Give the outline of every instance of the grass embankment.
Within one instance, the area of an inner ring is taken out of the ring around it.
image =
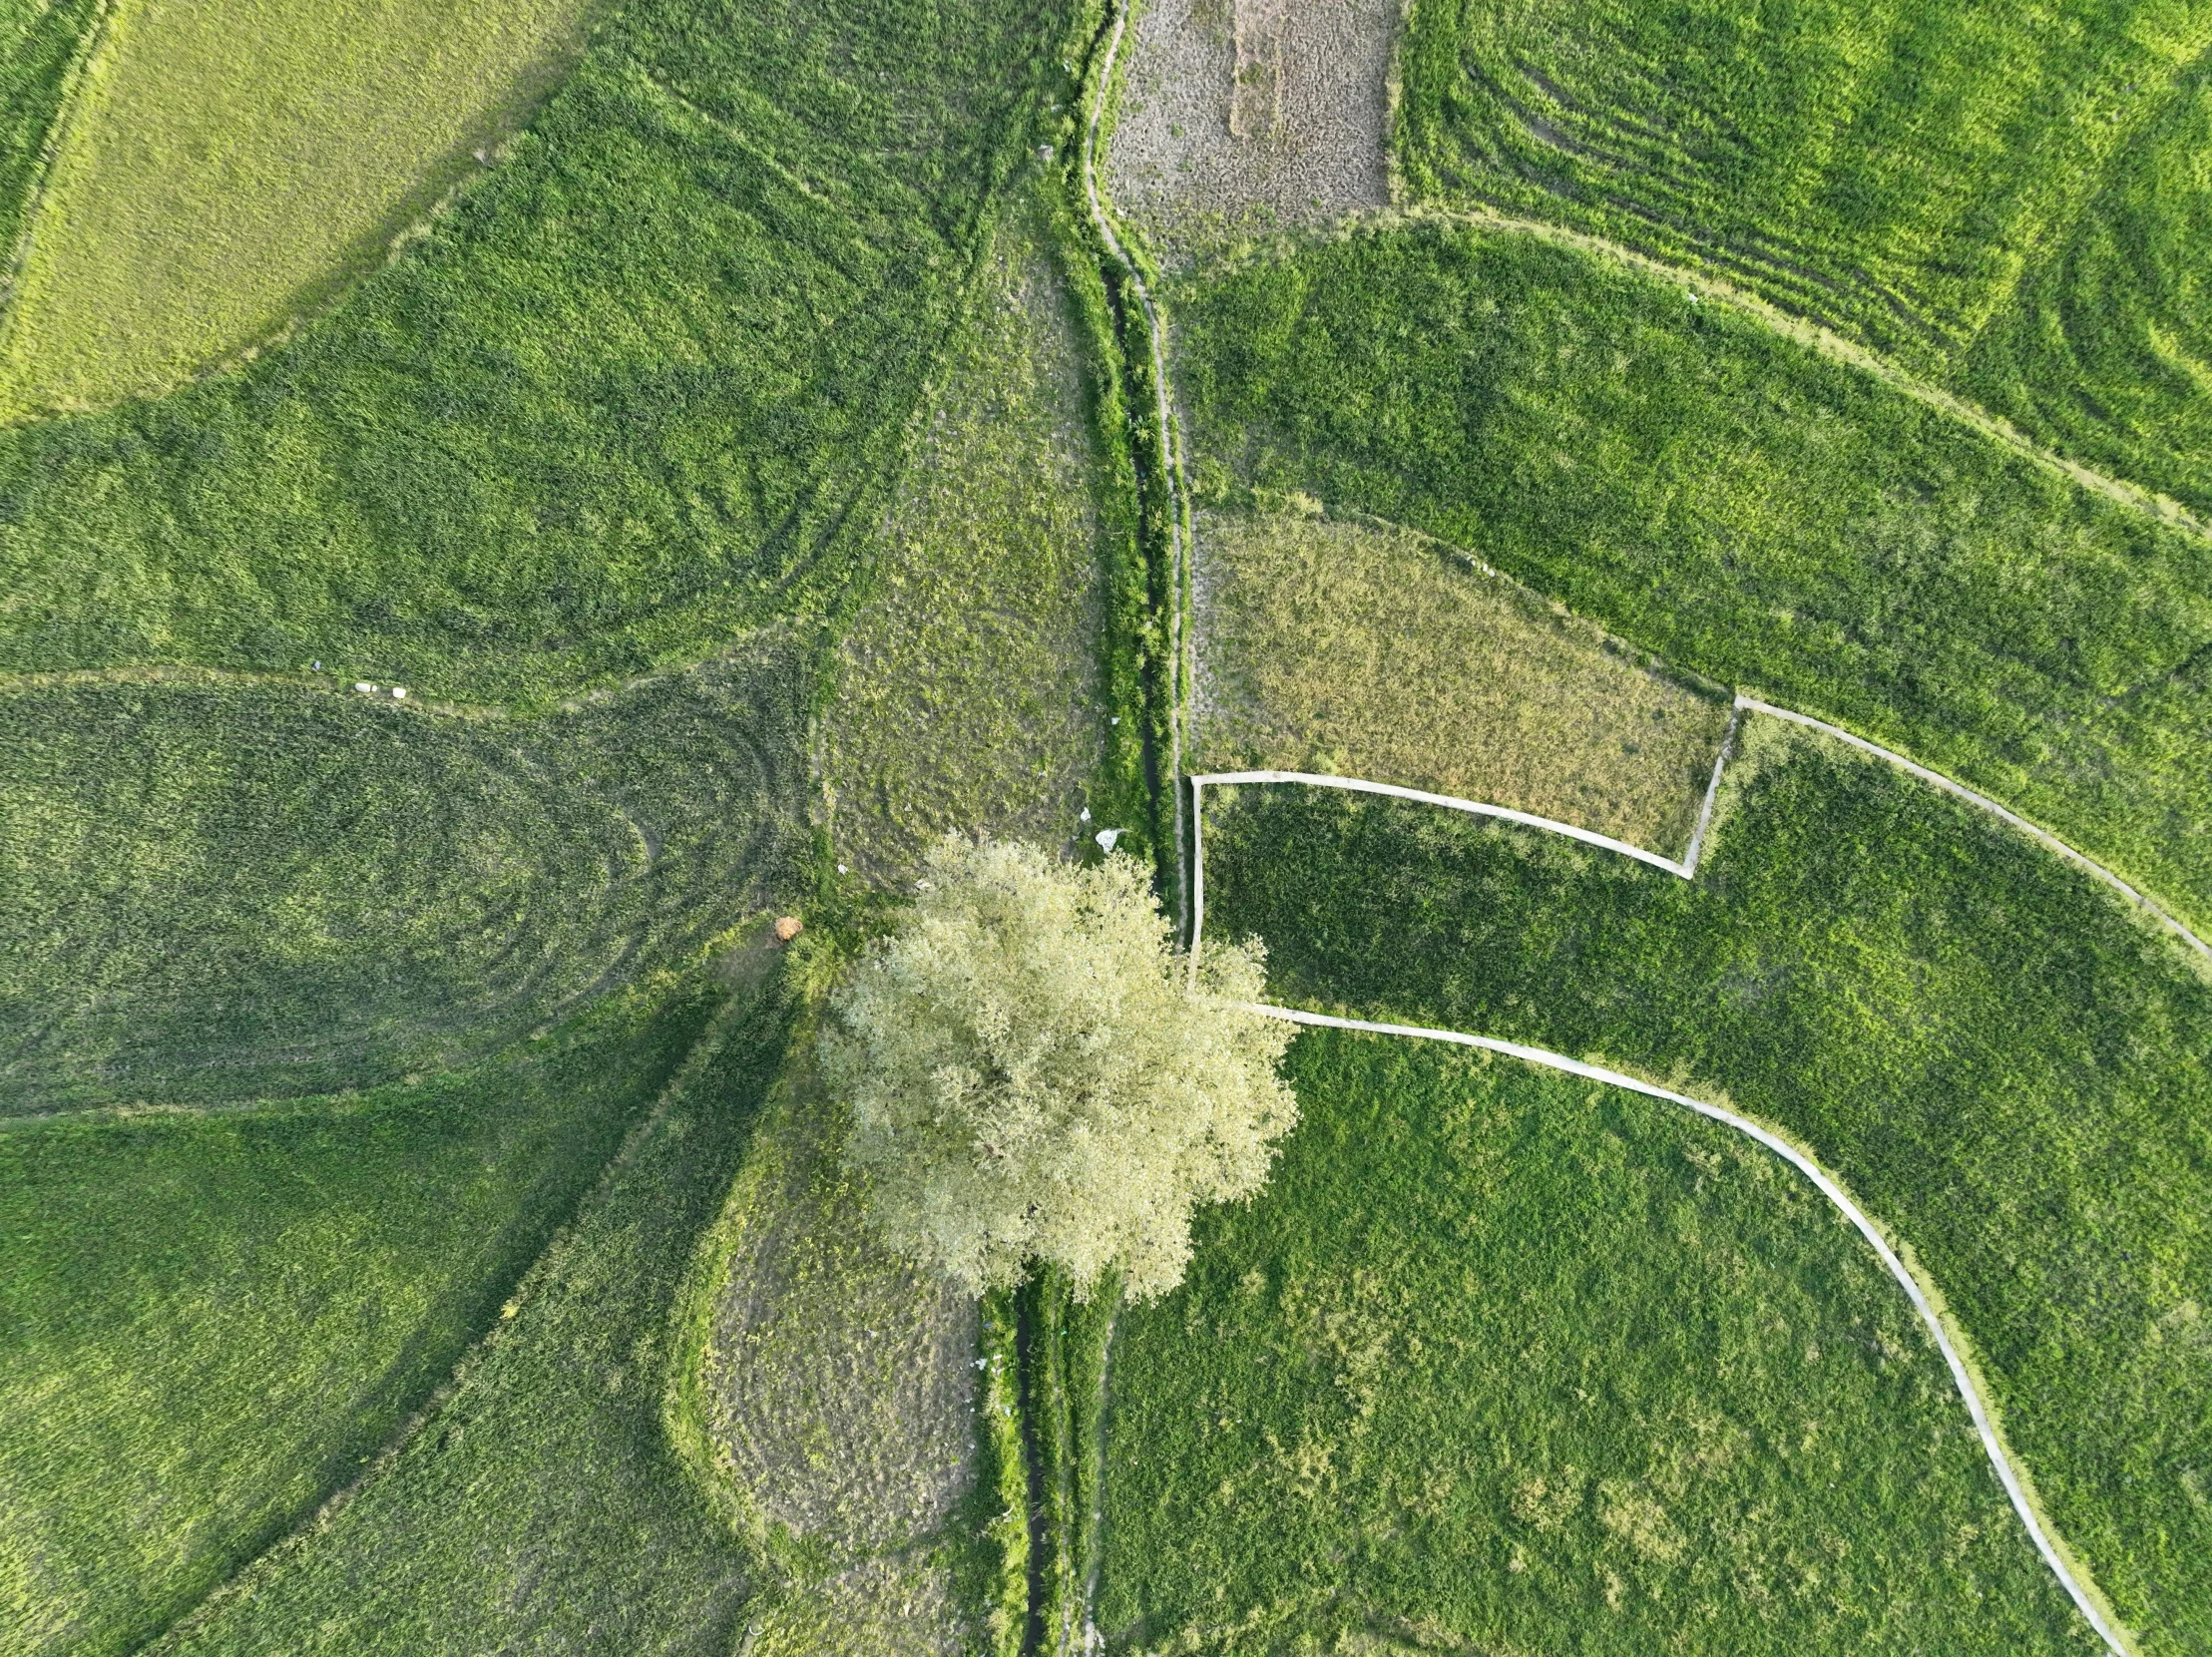
[[[298,1099],[249,1111],[99,1116],[0,1128],[0,1228],[10,1240],[0,1308],[0,1645],[14,1653],[125,1651],[150,1638],[351,1477],[463,1354],[695,1040],[708,1007],[697,988],[663,985],[605,1002],[580,1020],[475,1069],[341,1099]]]
[[[1671,285],[1537,238],[1424,224],[1350,236],[1245,262],[1181,290],[1182,371],[1212,489],[1226,491],[1232,462],[1255,483],[1396,519],[1456,544],[1676,664],[1858,730],[1972,782],[2113,867],[2206,930],[2212,919],[2212,566],[2197,543],[2076,487],[1870,378]]]
[[[1694,885],[1557,839],[1425,808],[1299,789],[1245,790],[1207,813],[1209,927],[1264,935],[1281,999],[1512,1038],[1627,1066],[1680,1087],[1724,1090],[1737,1109],[1778,1124],[1845,1180],[1865,1208],[1912,1246],[1976,1350],[2006,1430],[2057,1526],[2150,1652],[2195,1650],[2212,1632],[2212,1430],[2202,1404],[2212,1393],[2212,1196],[2206,1138],[2212,988],[2170,938],[2141,928],[2101,885],[2000,824],[1837,743],[1755,719],[1720,834]]]
[[[1058,846],[1074,833],[1101,769],[1108,726],[1100,665],[1106,572],[1098,497],[1112,487],[1098,471],[1081,338],[1056,249],[1049,179],[1031,176],[999,211],[973,290],[917,426],[867,600],[844,636],[834,695],[824,711],[821,750],[839,854],[876,879],[903,882],[944,833],[986,831]]]
[[[735,657],[537,719],[457,717],[343,692],[248,684],[82,684],[15,690],[0,704],[0,1115],[91,1102],[225,1100],[377,1085],[406,1073],[472,1062],[616,984],[680,955],[757,905],[798,854],[807,783],[803,736],[811,662],[792,641],[769,637]]]
[[[1684,852],[1730,716],[1726,697],[1683,685],[1605,634],[1434,541],[1395,526],[1280,511],[1199,518],[1193,770],[1286,769],[1365,778],[1512,807],[1588,828],[1669,856]]]
[[[1667,259],[1708,268],[1871,345],[1920,374],[1988,404],[2073,456],[2206,509],[2212,508],[2212,386],[2205,369],[2212,317],[2199,273],[2211,188],[2201,167],[2210,23],[2200,8],[2157,0],[2071,0],[2037,11],[1953,0],[1883,0],[1851,5],[1795,0],[1732,8],[1657,8],[1597,0],[1538,11],[1427,0],[1415,8],[1404,50],[1398,155],[1415,198],[1489,206],[1603,235]]]
[[[50,152],[50,139],[89,34],[100,12],[100,0],[9,0],[0,7],[0,256],[10,261],[0,272],[0,306],[14,280],[13,260]]]
[[[554,81],[577,45],[583,0],[503,0],[459,9],[422,0],[204,0],[188,5],[112,0],[102,42],[76,94],[32,223],[29,252],[0,342],[0,417],[55,407],[86,407],[163,390],[187,373],[255,340],[379,260],[391,238],[477,164],[471,153],[495,145]]]
[[[795,11],[704,0],[657,0],[606,17],[580,66],[491,171],[409,250],[281,349],[162,400],[0,434],[0,578],[14,599],[0,625],[0,672],[171,661],[297,671],[316,658],[342,679],[401,680],[432,696],[541,705],[575,688],[709,654],[736,632],[781,618],[837,615],[881,514],[905,426],[969,272],[985,198],[1011,165],[1066,18],[979,0],[922,17],[845,0]]]
[[[1250,1205],[1207,1213],[1189,1281],[1157,1307],[1125,1311],[1115,1345],[1102,1623],[1117,1645],[1154,1651],[2089,1651],[2097,1648],[2007,1506],[1932,1340],[1859,1236],[1792,1170],[1722,1127],[1644,1098],[1502,1060],[1385,1037],[1302,1034],[1289,1058],[1303,1113],[1268,1189]]]
[[[725,1196],[758,1108],[780,1065],[791,1007],[775,985],[737,1001],[697,1048],[515,1297],[515,1310],[464,1365],[452,1398],[336,1513],[264,1558],[155,1649],[175,1653],[471,1651],[728,1653],[759,1580],[753,1557],[685,1471],[665,1433],[663,1400],[675,1303],[695,1242]]]

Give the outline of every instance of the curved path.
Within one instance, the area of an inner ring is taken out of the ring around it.
[[[1870,1219],[1810,1156],[1771,1131],[1724,1108],[1622,1073],[1536,1047],[1492,1037],[1434,1029],[1347,1019],[1258,1003],[1238,1004],[1247,1012],[1292,1024],[1441,1041],[1488,1050],[1680,1105],[1751,1137],[1804,1174],[1860,1232],[1904,1290],[1944,1356],[1997,1477],[2039,1553],[2081,1613],[2116,1657],[2129,1657],[2132,1648],[2107,1617],[2099,1601],[2081,1584],[2047,1532],[1993,1424],[1973,1373],[1951,1339],[1929,1295]]]

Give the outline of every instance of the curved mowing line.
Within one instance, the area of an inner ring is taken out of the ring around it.
[[[1488,1050],[1680,1105],[1747,1135],[1801,1171],[1864,1237],[1906,1293],[1943,1354],[1994,1471],[2038,1551],[2081,1613],[2117,1657],[2129,1657],[2131,1649],[2068,1567],[2039,1520],[1970,1371],[1925,1290],[1876,1227],[1826,1172],[1809,1156],[1774,1133],[1729,1110],[1621,1073],[1540,1048],[1498,1038],[1436,1029],[1348,1019],[1259,1003],[1235,1004],[1253,1014],[1298,1025],[1441,1041]]]
[[[1185,647],[1182,624],[1185,549],[1181,437],[1171,412],[1163,342],[1165,330],[1143,277],[1113,229],[1098,186],[1096,164],[1100,128],[1111,91],[1113,70],[1133,0],[1118,5],[1097,78],[1096,93],[1087,123],[1082,154],[1082,171],[1089,214],[1107,251],[1120,266],[1134,296],[1146,333],[1154,386],[1170,532],[1170,572],[1168,700],[1169,777],[1181,776],[1180,722],[1185,693],[1183,663]],[[1183,861],[1184,830],[1180,789],[1173,789],[1174,831],[1178,863],[1185,876],[1178,882],[1186,924],[1191,915],[1190,879]]]

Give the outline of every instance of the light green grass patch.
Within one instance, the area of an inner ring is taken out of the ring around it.
[[[1114,1349],[1101,1624],[1112,1650],[1252,1656],[1326,1651],[2088,1653],[2097,1647],[2011,1513],[1933,1342],[1862,1238],[1795,1172],[1725,1128],[1654,1100],[1427,1043],[1318,1031],[1301,1036],[1288,1060],[1303,1112],[1269,1188],[1250,1204],[1208,1211],[1189,1281],[1156,1307],[1125,1310]]]
[[[473,1070],[348,1098],[295,1100],[254,1110],[98,1115],[0,1126],[0,1227],[8,1263],[0,1289],[0,1648],[14,1654],[134,1650],[358,1472],[398,1424],[447,1374],[683,1056],[709,1009],[696,987],[664,986],[605,1004],[580,1021]]]
[[[1726,699],[1667,678],[1632,650],[1445,545],[1381,521],[1330,519],[1289,510],[1254,516],[1202,513],[1196,523],[1194,770],[1291,769],[1366,778],[1509,806],[1585,827],[1672,856],[1684,851],[1730,715]]]
[[[834,696],[823,717],[823,761],[839,854],[876,879],[903,879],[942,834],[983,830],[1060,845],[1072,832],[1104,753],[1102,550],[1081,342],[1035,185],[1006,205],[933,394],[917,416],[904,476],[876,557],[873,592],[843,641]]]
[[[271,331],[380,257],[384,243],[469,170],[555,79],[577,40],[582,0],[495,0],[458,6],[414,0],[114,0],[94,59],[79,86],[30,229],[30,248],[0,342],[0,414],[93,406],[154,391]]]

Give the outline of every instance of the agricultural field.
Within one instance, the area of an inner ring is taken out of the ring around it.
[[[180,4],[166,0],[112,0],[28,224],[28,246],[0,334],[0,418],[54,408],[86,408],[159,391],[219,358],[259,341],[381,259],[389,242],[508,136],[531,101],[552,86],[579,41],[577,0],[510,0],[458,9],[405,0],[356,0],[313,8],[285,0]]]
[[[2212,504],[2201,258],[2207,181],[2189,135],[2200,131],[2212,14],[2184,0],[2072,0],[2035,11],[1948,0],[1642,7],[1602,0],[1545,9],[1426,0],[1414,8],[1401,66],[1400,157],[1408,200],[1554,222],[1736,282],[1863,341],[1921,375],[1988,403],[2064,452],[2203,509]]]
[[[1913,1251],[1978,1355],[2009,1437],[2053,1520],[2148,1650],[2192,1651],[2208,1637],[2212,1511],[2205,1498],[2212,1358],[2202,1310],[2212,1298],[2212,1202],[2204,1157],[2212,983],[2170,936],[2147,929],[2103,888],[1999,823],[1827,739],[1755,718],[1726,781],[1715,837],[1694,883],[1546,835],[1424,807],[1293,787],[1225,791],[1205,822],[1208,936],[1261,935],[1269,945],[1274,995],[1293,1004],[1517,1039],[1716,1096],[1796,1137]]]
[[[27,214],[43,173],[55,123],[84,56],[84,47],[99,11],[97,0],[74,0],[58,4],[45,0],[13,0],[0,10],[0,237],[11,253],[7,290],[12,290],[15,258]]]
[[[1451,549],[1399,527],[1296,511],[1199,515],[1195,539],[1193,628],[1197,650],[1192,700],[1193,770],[1280,769],[1353,776],[1499,804],[1594,830],[1676,859],[1683,856],[1730,718],[1726,699],[1668,676],[1632,650]]]
[[[1681,668],[1834,721],[1937,765],[2045,825],[2187,917],[2212,918],[2212,772],[2190,757],[2212,751],[2212,569],[2198,541],[2040,468],[1878,380],[1674,285],[1537,237],[1428,222],[1359,232],[1258,254],[1178,284],[1179,344],[1199,491],[1227,500],[1255,485],[1396,521],[1453,544]]]
[[[1105,1570],[1097,1616],[1111,1649],[1158,1651],[2085,1651],[2094,1649],[2008,1509],[1937,1355],[1896,1286],[1820,1196],[1764,1151],[1672,1107],[1518,1064],[1341,1032],[1304,1034],[1290,1059],[1304,1114],[1265,1196],[1214,1216],[1190,1281],[1158,1307],[1124,1314],[1113,1356]]]

